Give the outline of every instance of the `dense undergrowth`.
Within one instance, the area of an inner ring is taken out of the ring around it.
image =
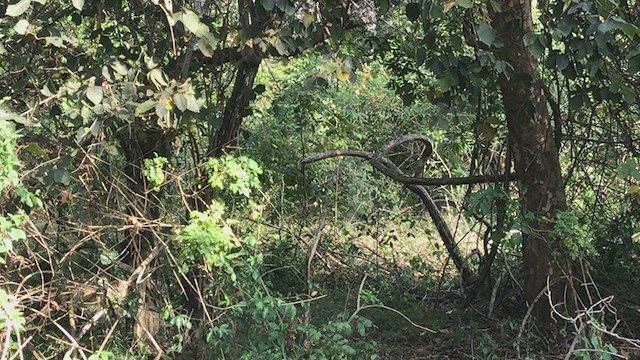
[[[258,16],[272,11],[293,31],[268,30],[257,35],[235,23],[236,2],[209,9],[212,15],[200,16],[186,7],[168,16],[170,4],[127,2],[123,9],[75,0],[69,9],[22,1],[0,7],[8,15],[0,19],[0,286],[0,359],[463,359],[634,358],[640,356],[639,270],[640,170],[638,163],[638,105],[631,87],[616,74],[612,84],[582,82],[552,68],[542,74],[556,83],[557,110],[567,121],[558,121],[561,162],[569,209],[558,214],[551,236],[558,237],[572,262],[572,283],[579,287],[552,299],[542,292],[538,300],[554,303],[552,326],[536,325],[523,295],[522,237],[537,232],[529,226],[535,214],[522,213],[517,186],[507,181],[447,182],[453,178],[491,176],[511,172],[512,153],[502,106],[491,94],[498,93],[496,76],[509,68],[483,49],[465,46],[457,28],[469,31],[438,4],[429,7],[457,27],[419,26],[413,1],[382,17],[375,32],[331,26],[331,40],[322,46],[300,44],[316,36],[314,18],[297,12],[290,1],[247,2]],[[424,188],[445,221],[438,227],[425,209],[425,199],[371,166],[383,156],[408,177],[445,180]],[[256,78],[244,87],[231,85],[254,65],[232,57],[255,47],[264,53]],[[242,121],[237,141],[215,147],[224,118],[236,116]],[[562,24],[546,57],[551,65],[568,69],[556,45],[578,24]],[[376,157],[334,157],[302,166],[301,159],[332,150],[360,151]],[[419,142],[408,142],[379,151],[404,134],[420,134],[433,140],[434,150]],[[490,46],[496,39],[489,24],[477,23],[479,41]],[[602,22],[605,33],[624,29],[621,21]],[[544,37],[528,36],[529,45],[543,48]],[[470,9],[474,4],[459,0],[446,6]],[[442,226],[452,233],[453,251],[442,235]],[[332,16],[342,8],[328,6],[322,16]],[[630,64],[640,57],[632,52],[624,60]],[[220,49],[227,50],[223,61],[213,55]]]
[[[635,351],[613,334],[625,333],[629,339],[639,335],[632,293],[637,292],[635,222],[638,204],[618,205],[618,216],[607,213],[598,218],[568,216],[558,230],[576,240],[575,257],[584,268],[576,274],[593,275],[599,284],[585,291],[606,304],[605,312],[586,314],[610,331],[585,335],[565,323],[554,341],[544,340],[544,329],[531,328],[522,298],[519,271],[519,218],[511,212],[510,230],[485,284],[463,284],[419,200],[359,161],[349,159],[329,161],[300,169],[296,163],[307,154],[339,148],[375,148],[397,133],[427,133],[438,143],[437,158],[427,167],[425,177],[465,173],[464,159],[476,152],[464,135],[471,124],[458,121],[445,128],[423,121],[428,112],[434,121],[447,121],[429,104],[404,107],[385,86],[382,73],[354,83],[319,89],[305,86],[302,77],[314,74],[321,60],[313,56],[285,67],[274,62],[262,74],[280,79],[254,107],[237,154],[209,160],[203,164],[214,200],[195,211],[183,182],[198,170],[158,155],[144,162],[145,191],[151,204],[145,204],[121,181],[123,160],[108,141],[61,157],[55,144],[40,145],[35,153],[11,126],[3,126],[3,197],[17,208],[3,207],[4,270],[2,294],[3,358],[20,355],[30,358],[52,358],[62,354],[70,358],[110,359],[164,356],[188,359],[383,358],[539,358],[566,353],[567,345],[582,358],[606,358]],[[479,186],[465,191],[452,187],[434,188],[434,195],[470,267],[479,270],[487,254],[487,220],[496,216],[495,200],[503,197],[497,187]],[[415,161],[415,149],[408,148],[394,155],[409,169]],[[145,206],[158,207],[157,219],[136,215]],[[474,145],[493,152],[491,143],[477,136]],[[64,161],[74,164],[76,171],[59,170]],[[130,257],[140,257],[138,268],[129,267]],[[468,299],[470,287],[477,287],[478,295]],[[47,175],[57,180],[46,186]]]

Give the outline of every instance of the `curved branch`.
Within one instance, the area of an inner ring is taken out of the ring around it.
[[[333,157],[344,156],[350,156],[359,157],[368,160],[372,159],[374,157],[374,153],[364,151],[352,150],[335,150],[318,153],[311,155],[300,160],[299,165],[303,166],[303,165]]]
[[[383,155],[384,152],[407,142],[416,141],[423,143],[428,147],[425,152],[425,157],[431,154],[433,147],[433,142],[429,137],[417,134],[409,134],[391,140],[382,147],[382,151],[373,153],[364,151],[352,150],[334,150],[316,154],[304,158],[299,162],[302,165],[332,157],[343,156],[353,156],[366,159],[374,168],[390,178],[400,182],[409,190],[417,194],[420,198],[435,225],[450,256],[465,283],[471,278],[471,271],[465,262],[463,257],[447,224],[429,193],[423,186],[407,183],[398,179],[420,179],[418,178],[409,178],[390,160]]]
[[[427,136],[420,134],[407,134],[396,138],[389,141],[382,147],[382,151],[385,153],[394,148],[403,144],[410,142],[419,142],[425,145],[426,147],[423,158],[429,157],[433,151],[434,145],[432,139]]]

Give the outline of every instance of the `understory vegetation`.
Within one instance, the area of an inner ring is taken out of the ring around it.
[[[522,13],[495,1],[337,1],[241,0],[237,1],[21,0],[0,6],[0,360],[17,359],[627,359],[640,358],[640,149],[640,4],[636,1],[515,2]]]

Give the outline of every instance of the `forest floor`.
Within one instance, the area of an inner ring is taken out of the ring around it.
[[[359,245],[368,254],[364,257],[377,259],[378,273],[366,273],[373,289],[378,289],[377,297],[385,305],[401,313],[381,308],[368,308],[358,314],[372,320],[374,328],[368,331],[367,336],[378,343],[379,359],[640,359],[640,339],[640,320],[640,303],[633,294],[640,294],[640,289],[597,287],[598,299],[593,299],[591,303],[608,302],[602,312],[593,314],[591,320],[605,327],[609,333],[578,328],[569,322],[555,322],[556,330],[535,327],[526,315],[527,309],[515,279],[503,279],[499,288],[484,287],[472,302],[465,306],[467,289],[462,286],[446,256],[436,244],[438,238],[417,236],[405,241],[396,241],[392,251],[381,249],[377,240],[364,238]],[[342,265],[342,269],[329,275],[328,289],[334,288],[337,293],[329,295],[327,302],[314,305],[320,319],[323,313],[334,313],[337,308],[354,309],[360,283],[364,274]],[[478,239],[467,231],[461,244],[464,254],[469,254],[479,247]],[[411,259],[416,257],[424,259],[426,265],[417,272]],[[602,278],[595,282],[604,284],[624,284],[609,278]]]

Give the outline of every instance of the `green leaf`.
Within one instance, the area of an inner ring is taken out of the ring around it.
[[[390,8],[390,4],[389,0],[376,0],[375,3],[375,4],[377,7],[378,11],[378,15],[384,15],[388,12]]]
[[[570,109],[575,110],[579,109],[582,107],[583,103],[583,98],[582,94],[578,93],[572,95],[569,100],[569,105]]]
[[[127,75],[128,71],[127,67],[119,61],[115,60],[111,65],[111,66],[119,75],[123,76]]]
[[[78,10],[82,10],[83,6],[84,6],[85,0],[72,0],[72,3],[74,7]]]
[[[559,54],[556,58],[556,68],[559,70],[564,70],[569,64],[569,59],[567,55],[563,54]]]
[[[97,105],[98,104],[102,101],[103,97],[103,92],[102,87],[98,86],[89,86],[86,92],[86,95],[88,99],[92,102]]]
[[[620,19],[613,17],[606,20],[598,26],[598,30],[601,32],[606,33],[616,29],[621,28],[622,23],[625,22]]]
[[[217,40],[211,32],[207,31],[203,31],[199,40],[196,45],[201,52],[207,57],[212,57],[214,52],[217,45]]]
[[[263,7],[266,11],[272,11],[275,5],[275,0],[262,0],[261,3]]]
[[[157,102],[153,100],[148,100],[136,106],[135,112],[134,112],[136,116],[139,116],[145,113],[150,110],[156,106]]]
[[[166,105],[166,101],[160,101],[156,104],[155,108],[155,112],[159,119],[160,118],[164,118],[169,112]]]
[[[186,95],[187,104],[187,108],[188,110],[193,112],[198,113],[200,112],[200,104],[195,97],[196,96],[190,95]]]
[[[623,32],[632,39],[639,35],[640,35],[640,29],[638,26],[628,23],[624,23],[621,27]]]
[[[414,21],[418,19],[420,15],[421,9],[419,4],[414,2],[412,2],[407,4],[405,8],[407,17],[410,21]]]
[[[303,14],[302,21],[302,22],[305,28],[308,28],[314,21],[315,20],[313,15],[311,13],[307,12]]]
[[[182,21],[185,27],[188,30],[192,33],[197,34],[197,33],[199,29],[200,22],[199,18],[197,14],[190,10],[185,10],[183,14],[182,15]]]
[[[537,40],[537,34],[533,32],[529,32],[523,36],[523,41],[524,45],[528,47],[534,44]]]
[[[455,4],[466,9],[469,9],[473,7],[473,0],[456,0]]]
[[[483,22],[479,24],[478,29],[478,36],[481,42],[482,42],[488,46],[490,46],[494,43],[496,39],[496,35],[493,29],[489,24]]]
[[[173,95],[173,99],[177,107],[180,111],[184,111],[186,110],[188,105],[186,96],[185,95],[180,93],[177,93]]]
[[[448,71],[444,73],[438,78],[438,83],[441,91],[446,92],[450,90],[459,84],[459,80],[457,74],[456,74],[452,72]]]
[[[276,0],[276,4],[279,9],[289,16],[294,14],[296,10],[296,8],[293,3],[289,0]]]
[[[286,45],[279,37],[275,42],[274,46],[280,55],[284,55],[287,54],[288,50]]]
[[[29,7],[31,3],[31,0],[21,0],[16,4],[8,5],[6,9],[5,15],[16,17],[22,15]]]
[[[15,31],[19,34],[22,35],[26,34],[29,24],[28,20],[22,19],[18,21],[14,27]]]
[[[636,55],[628,59],[627,70],[629,74],[629,75],[635,75],[639,70],[640,72],[640,55]]]
[[[54,172],[54,180],[55,182],[60,184],[67,185],[70,183],[70,175],[69,171],[61,169],[59,169]]]

